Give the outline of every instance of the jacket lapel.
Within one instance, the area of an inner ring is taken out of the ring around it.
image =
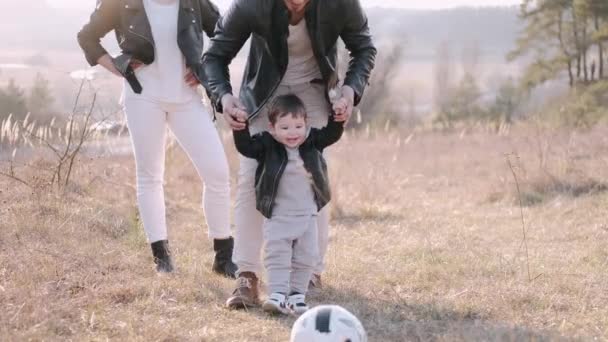
[[[124,0],[125,4],[125,8],[135,10],[143,9],[143,0]]]
[[[272,54],[276,59],[281,68],[286,69],[288,62],[288,51],[287,40],[289,33],[289,13],[287,8],[282,0],[276,0],[272,10],[271,29],[271,38],[275,37],[279,37],[277,40],[276,38],[267,40],[271,49]]]
[[[129,25],[128,30],[138,36],[142,37],[147,40],[151,43],[154,44],[153,36],[151,30],[150,23],[145,11],[143,0],[125,0],[125,11],[126,9],[128,14],[129,20]]]
[[[202,23],[196,23],[196,15],[194,15],[196,8],[193,0],[180,0],[180,9],[178,13],[178,32],[181,32],[185,30],[191,25],[196,25],[202,29]]]

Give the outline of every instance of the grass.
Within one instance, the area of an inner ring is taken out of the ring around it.
[[[588,180],[607,180],[608,127],[600,127],[584,132],[555,131],[539,133],[526,127],[513,127],[509,134],[499,136],[480,132],[449,134],[392,131],[366,134],[350,134],[329,152],[334,193],[328,269],[323,279],[327,290],[311,299],[312,305],[334,303],[348,308],[362,320],[372,341],[524,341],[608,339],[608,223],[608,195],[602,186],[596,191],[548,191],[541,181],[547,172],[564,184],[583,188]],[[60,194],[37,187],[33,189],[0,177],[0,340],[30,340],[287,341],[293,318],[270,318],[259,310],[232,312],[222,306],[234,283],[211,273],[212,248],[207,238],[200,203],[200,185],[194,170],[180,150],[168,154],[166,181],[169,226],[178,272],[170,276],[156,276],[135,207],[134,164],[130,157],[82,158],[69,191]],[[543,200],[525,208],[530,269],[534,281],[528,281],[515,186],[504,156],[514,152],[520,157],[516,170],[524,191],[537,191]],[[542,138],[552,141],[539,166],[536,140]],[[225,136],[232,168],[236,170],[236,153]],[[22,169],[20,176],[26,180],[36,175],[32,169]]]

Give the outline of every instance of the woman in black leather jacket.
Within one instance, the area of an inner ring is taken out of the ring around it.
[[[136,164],[138,206],[146,234],[151,246],[156,267],[159,272],[173,272],[173,264],[168,246],[163,184],[166,126],[170,128],[180,144],[188,154],[204,183],[203,204],[210,237],[214,240],[215,259],[212,267],[215,272],[234,278],[236,267],[232,262],[233,241],[230,230],[230,205],[228,165],[220,138],[196,88],[202,80],[203,31],[210,37],[220,14],[217,7],[208,0],[98,0],[96,8],[89,21],[78,34],[78,40],[88,62],[93,66],[98,64],[114,74],[124,78],[124,108],[135,156]],[[100,39],[110,31],[114,31],[122,53],[114,57],[110,56],[100,43]]]

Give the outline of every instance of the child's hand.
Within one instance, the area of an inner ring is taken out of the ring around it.
[[[248,116],[247,112],[245,110],[245,106],[241,103],[239,99],[235,97],[231,94],[227,94],[222,97],[221,101],[223,108],[224,118],[233,130],[242,130],[246,128],[246,123]]]
[[[236,113],[234,117],[231,116],[231,118],[241,125],[236,125],[230,127],[235,131],[241,131],[247,129],[247,121],[248,119],[246,114],[244,111],[240,111]]]
[[[342,97],[341,97],[333,103],[332,108],[333,110],[336,114],[345,112],[346,111],[348,107],[348,103],[346,99]]]

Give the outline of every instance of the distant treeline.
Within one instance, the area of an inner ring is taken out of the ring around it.
[[[531,56],[534,60],[527,68],[524,84],[530,88],[549,80],[561,78],[566,74],[570,86],[573,87],[578,84],[587,84],[608,77],[607,63],[608,29],[608,0],[524,0],[521,7],[520,16],[525,23],[525,28],[520,35],[517,41],[517,48],[509,55],[512,59],[523,56]]]

